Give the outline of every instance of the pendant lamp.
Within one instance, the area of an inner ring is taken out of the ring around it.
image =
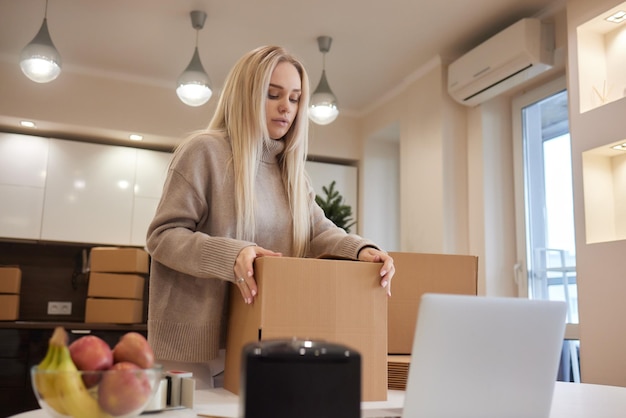
[[[193,11],[190,13],[192,26],[196,31],[196,44],[193,56],[189,64],[182,74],[178,77],[176,92],[181,101],[190,106],[196,107],[204,104],[212,97],[212,92],[210,78],[204,69],[200,60],[198,49],[198,36],[199,32],[203,27],[207,16],[205,12],[201,11]]]
[[[47,22],[47,12],[48,0],[46,2],[44,17],[42,24],[38,32],[31,42],[25,46],[20,55],[20,66],[23,73],[30,79],[38,83],[46,83],[52,81],[58,77],[61,71],[62,63],[61,57],[54,45],[49,34]]]
[[[317,87],[311,96],[309,104],[309,118],[315,123],[321,125],[325,125],[334,121],[337,117],[339,112],[336,97],[330,88],[326,77],[325,68],[325,55],[330,49],[332,38],[328,36],[321,36],[317,38],[320,53],[321,51],[323,55],[323,68],[321,77]]]

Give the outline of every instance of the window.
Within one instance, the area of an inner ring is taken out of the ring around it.
[[[575,235],[572,185],[571,152],[568,117],[568,98],[564,79],[559,79],[535,90],[523,94],[513,101],[513,120],[515,144],[515,162],[518,256],[518,279],[520,295],[536,299],[561,300],[568,304],[566,341],[564,348],[567,370],[563,371],[562,380],[579,381],[577,327],[578,319],[576,273]]]

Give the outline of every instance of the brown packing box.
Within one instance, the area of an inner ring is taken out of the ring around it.
[[[92,298],[87,298],[86,302],[85,319],[85,323],[107,323],[124,324],[143,323],[143,303],[141,300],[125,299]]]
[[[137,273],[144,274],[149,272],[149,258],[148,254],[145,250],[137,248],[105,247],[93,247],[90,252],[90,271],[95,272],[122,273]]]
[[[393,390],[406,390],[406,387],[408,379],[408,373],[410,365],[411,355],[389,355],[388,360],[388,389]]]
[[[342,344],[360,352],[362,360],[362,401],[382,401],[387,399],[387,294],[380,284],[379,272],[382,264],[339,260],[308,259],[283,257],[262,257],[255,260],[255,277],[258,283],[259,293],[252,305],[245,304],[238,288],[231,285],[231,295],[224,381],[224,387],[237,395],[239,391],[242,347],[247,343],[262,340],[289,338],[314,339]]]
[[[2,266],[0,269],[0,294],[20,294],[21,281],[22,273],[20,268],[16,266]]]
[[[388,307],[388,346],[389,354],[407,354],[411,353],[420,299],[424,293],[443,293],[477,295],[477,278],[478,260],[477,256],[459,255],[431,254],[400,252],[389,252],[393,258],[396,270],[392,283],[392,296],[389,300]]]
[[[19,315],[19,295],[15,294],[0,294],[0,321],[14,321],[18,319]]]
[[[104,273],[90,272],[89,277],[88,292],[87,297],[94,297],[130,299],[143,299],[145,278],[142,276],[134,274]]]

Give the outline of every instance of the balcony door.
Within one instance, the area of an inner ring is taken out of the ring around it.
[[[535,299],[559,300],[567,302],[568,307],[564,356],[567,360],[563,380],[580,381],[578,362],[578,321],[575,242],[570,139],[568,117],[568,97],[564,78],[560,78],[539,88],[526,92],[513,100],[513,113],[517,242],[518,263],[515,267],[520,296]]]

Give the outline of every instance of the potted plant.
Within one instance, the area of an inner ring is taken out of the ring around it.
[[[357,223],[352,219],[352,211],[351,206],[344,204],[343,197],[338,190],[335,190],[336,181],[333,180],[329,186],[323,186],[322,189],[326,197],[322,197],[317,194],[315,198],[317,204],[322,208],[327,218],[331,220],[336,225],[349,233],[352,226]]]

